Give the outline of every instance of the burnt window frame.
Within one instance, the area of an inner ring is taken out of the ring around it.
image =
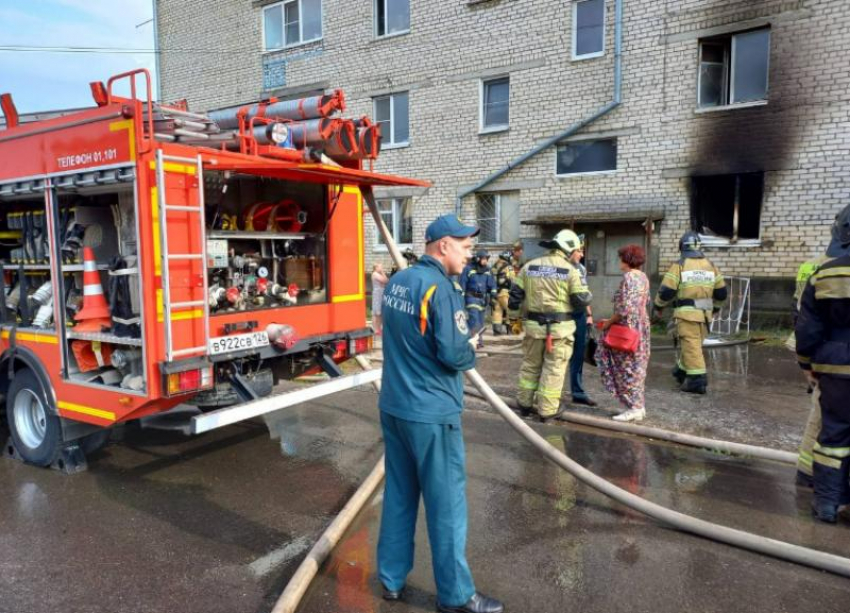
[[[738,31],[721,35],[698,39],[697,52],[696,108],[698,112],[726,109],[740,107],[764,105],[768,102],[770,90],[770,64],[773,32],[769,25]],[[762,31],[767,33],[767,49],[764,75],[765,79],[764,94],[762,98],[743,101],[735,101],[735,59],[737,55],[737,40],[740,36]],[[703,50],[706,45],[722,45],[724,53],[723,64],[723,82],[721,94],[721,103],[714,105],[703,104],[702,95],[703,63]]]
[[[731,246],[752,247],[761,246],[762,225],[765,201],[765,174],[762,170],[753,172],[728,173],[692,176],[690,186],[690,222],[692,230],[698,233],[703,244],[708,247],[718,247]],[[699,183],[713,180],[716,182],[722,178],[735,177],[734,193],[732,205],[731,236],[705,233],[706,221],[701,209],[705,205],[698,202],[700,188]],[[741,213],[742,201],[741,197],[743,177],[753,181],[753,185],[743,186],[749,190],[758,190],[758,206],[756,228],[756,236],[741,237],[742,217]]]

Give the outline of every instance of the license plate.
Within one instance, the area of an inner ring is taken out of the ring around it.
[[[264,347],[269,345],[269,340],[267,332],[263,331],[213,338],[209,339],[209,355],[215,355]]]

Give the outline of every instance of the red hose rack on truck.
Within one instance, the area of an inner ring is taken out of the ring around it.
[[[374,186],[428,186],[423,182],[363,170],[363,159],[351,148],[334,163],[321,155],[321,144],[283,146],[268,140],[295,128],[291,121],[239,112],[239,130],[227,134],[204,116],[151,103],[149,73],[140,69],[91,86],[98,107],[22,125],[9,95],[1,97],[8,128],[0,133],[0,387],[7,401],[0,405],[11,439],[6,451],[32,464],[78,470],[86,465],[83,451],[97,448],[113,425],[162,412],[187,402],[205,409],[238,404],[270,394],[273,382],[319,368],[338,376],[337,363],[371,348],[371,331],[366,326],[362,189]],[[244,218],[260,209],[274,216],[256,228]],[[113,84],[129,80],[130,98],[113,95]],[[136,97],[136,80],[144,77],[147,99]]]

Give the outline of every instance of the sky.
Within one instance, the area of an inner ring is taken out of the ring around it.
[[[31,112],[94,106],[88,83],[97,80],[105,82],[110,76],[138,68],[147,68],[155,79],[154,30],[152,21],[153,0],[0,0],[0,93],[11,93],[20,115]],[[24,51],[20,47],[33,48],[93,48],[112,51],[68,53],[40,50]],[[116,49],[140,50],[130,53],[117,53]],[[118,89],[117,93],[126,95],[128,91]]]

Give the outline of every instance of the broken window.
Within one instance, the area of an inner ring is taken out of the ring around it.
[[[760,220],[764,188],[764,174],[760,172],[749,173],[692,177],[692,206],[691,215],[693,228],[703,236],[706,242],[735,243],[741,240],[759,240]]]
[[[765,28],[722,37],[717,37],[700,41],[700,58],[698,84],[698,104],[701,109],[763,100],[767,99],[770,46],[770,30]]]

